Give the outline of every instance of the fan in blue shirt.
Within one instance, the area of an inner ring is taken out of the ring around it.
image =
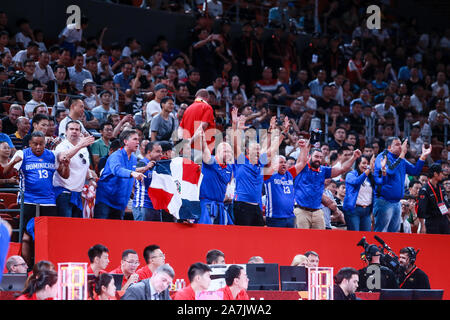
[[[373,212],[374,220],[375,224],[374,229],[375,232],[398,232],[400,228],[401,218],[401,211],[400,200],[404,195],[404,183],[406,174],[415,176],[420,174],[426,158],[431,152],[431,144],[429,148],[423,146],[421,155],[415,166],[404,159],[408,149],[408,138],[402,143],[398,137],[391,137],[386,140],[387,149],[378,155],[375,162],[374,174],[375,182],[375,198]],[[384,170],[381,163],[384,158],[388,166]]]
[[[145,148],[145,154],[144,158],[137,163],[137,168],[146,168],[147,170],[143,172],[144,176],[144,180],[136,180],[134,185],[135,189],[132,212],[135,221],[144,221],[150,214],[150,213],[154,208],[150,198],[148,194],[148,190],[151,184],[153,168],[156,162],[160,160],[162,155],[162,149],[160,144],[153,142],[149,142]]]
[[[147,171],[148,167],[144,167],[136,169],[137,159],[134,154],[137,150],[139,146],[139,138],[138,133],[134,130],[126,130],[121,133],[119,139],[124,146],[109,156],[99,180],[96,195],[96,202],[94,210],[94,218],[105,219],[123,219],[125,210],[131,195],[134,179],[143,180],[144,178],[143,172]]]
[[[217,146],[215,157],[212,157],[206,144],[203,148],[203,159],[202,172],[203,176],[200,188],[200,197],[201,215],[198,223],[207,224],[217,224],[224,225],[233,224],[232,219],[225,208],[224,203],[226,189],[232,178],[234,169],[232,148],[228,143],[222,142]]]
[[[275,159],[274,164],[270,171],[265,173],[264,178],[264,182],[266,197],[266,225],[272,227],[285,227],[294,228],[295,226],[294,204],[295,200],[294,185],[294,177],[296,177],[299,172],[301,172],[306,164],[310,145],[305,140],[301,139],[298,143],[301,151],[296,163],[290,170],[287,170],[287,163],[284,156],[279,156]]]
[[[321,165],[323,157],[322,151],[317,148],[310,149],[310,155],[307,164],[294,180],[295,200],[297,209],[296,218],[296,226],[303,228],[315,228],[324,229],[325,225],[324,222],[317,225],[310,219],[306,217],[309,214],[319,214],[323,216],[323,212],[320,210],[322,201],[322,196],[324,189],[324,185],[325,179],[334,178],[350,170],[351,167],[357,158],[361,157],[361,150],[354,150],[352,157],[348,160],[339,168],[333,168]]]

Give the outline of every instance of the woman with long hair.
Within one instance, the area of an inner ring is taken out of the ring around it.
[[[27,279],[25,283],[24,288],[26,288],[29,284],[31,280],[35,278],[38,273],[42,271],[55,271],[55,269],[53,263],[49,261],[45,260],[42,260],[38,262],[33,266],[32,273]]]
[[[347,230],[362,231],[371,231],[371,215],[374,197],[373,197],[375,185],[373,174],[375,159],[374,155],[370,160],[367,156],[362,156],[355,161],[355,170],[350,171],[346,176],[345,182],[346,190],[344,201],[343,203],[344,215],[347,226]]]
[[[56,298],[57,292],[57,286],[58,276],[56,272],[52,270],[44,270],[32,275],[28,282],[28,284],[22,292],[22,294],[15,300],[52,300]]]
[[[231,76],[231,81],[230,81],[228,86],[224,88],[223,95],[226,100],[231,106],[232,104],[232,99],[233,95],[238,93],[242,94],[242,96],[244,100],[244,104],[247,103],[247,99],[248,100],[246,95],[245,90],[241,85],[239,76],[235,75]]]
[[[89,293],[90,299],[95,300],[116,300],[116,288],[113,276],[107,273],[103,273],[89,282]]]

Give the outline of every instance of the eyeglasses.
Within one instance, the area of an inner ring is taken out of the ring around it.
[[[138,265],[141,263],[138,261],[131,261],[123,260],[126,262],[132,265]]]
[[[19,266],[28,267],[26,263],[25,262],[20,264],[16,264],[14,265],[15,267]]]
[[[165,254],[161,253],[163,254],[153,256],[149,258],[157,258],[162,257],[160,258],[165,258]]]
[[[85,160],[83,154],[79,153],[80,158],[82,159],[82,163],[85,164],[86,164],[86,158]]]

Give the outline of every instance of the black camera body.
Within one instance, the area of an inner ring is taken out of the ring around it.
[[[374,238],[383,245],[379,247],[375,245],[367,243],[365,236],[356,245],[364,248],[364,252],[361,255],[361,259],[370,262],[372,254],[371,252],[373,247],[378,247],[380,254],[380,265],[384,266],[388,268],[393,271],[397,276],[401,270],[401,268],[398,257],[395,254],[384,241],[377,236]],[[386,249],[387,253],[384,253]]]
[[[323,133],[321,130],[317,129],[310,131],[310,144],[313,146],[315,146],[315,144],[319,144],[319,147],[322,140],[323,142]]]

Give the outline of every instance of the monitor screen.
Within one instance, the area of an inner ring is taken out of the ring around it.
[[[280,266],[280,273],[281,291],[308,291],[307,283],[308,279],[308,275],[307,268],[303,266]]]
[[[279,290],[279,277],[278,264],[247,264],[247,275],[249,279],[248,290]]]
[[[23,291],[25,283],[28,277],[27,273],[13,274],[5,273],[7,274],[3,274],[2,279],[0,286],[0,291],[16,291],[20,292]]]
[[[124,275],[122,274],[109,274],[113,277],[116,290],[121,290],[123,279]],[[95,276],[94,274],[88,274],[88,281],[92,280],[96,277]]]
[[[433,289],[435,290],[429,289],[414,289],[413,292],[413,300],[442,300],[444,290],[438,289]]]
[[[381,289],[380,293],[379,300],[412,300],[413,296],[413,290],[405,289]]]

